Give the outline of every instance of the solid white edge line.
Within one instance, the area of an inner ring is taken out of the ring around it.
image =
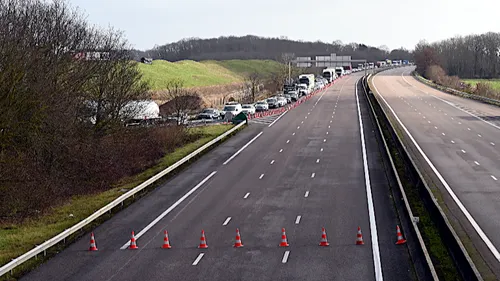
[[[223,222],[223,226],[225,226],[230,222],[231,218],[232,217],[227,217],[227,219]]]
[[[249,197],[250,193],[248,191],[248,194],[247,192],[243,198],[246,199]]]
[[[279,117],[278,115],[278,118],[276,119],[270,124],[267,126],[269,127],[273,126],[281,117],[285,115],[288,111],[283,112]]]
[[[364,172],[365,184],[367,196],[370,225],[371,237],[373,256],[375,276],[375,281],[383,281],[383,277],[381,265],[381,261],[378,241],[378,237],[376,221],[373,201],[370,180],[367,158],[366,146],[365,141],[363,125],[360,106],[358,94],[358,80],[355,85],[356,102],[357,106],[358,113],[358,117],[360,129],[360,134],[362,150],[363,166]]]
[[[282,261],[282,263],[287,263],[288,258],[290,253],[290,251],[285,251]]]
[[[195,266],[198,264],[203,257],[204,255],[204,253],[200,253],[193,263],[192,265]]]
[[[375,83],[375,75],[372,81],[375,90],[385,103],[391,111],[394,116],[403,129],[417,149],[426,162],[430,167],[436,175],[452,198],[476,231],[486,245],[498,261],[500,262],[500,253],[469,212],[460,200],[434,165],[427,156],[413,137],[409,131],[399,118],[395,112],[378,90]]]
[[[301,216],[299,215],[296,217],[295,224],[299,224],[301,219]]]
[[[238,155],[247,147],[252,143],[259,137],[264,133],[262,132],[261,132],[253,138],[241,148],[234,154],[222,164],[225,165],[228,163]]]
[[[144,228],[141,231],[135,235],[136,240],[137,240],[156,224],[173,210],[187,198],[206,182],[217,173],[217,171],[213,171],[199,183],[189,191],[172,205],[165,211],[161,214]],[[126,249],[130,244],[130,240],[129,240],[119,249],[123,250]]]

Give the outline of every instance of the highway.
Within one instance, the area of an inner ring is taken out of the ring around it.
[[[414,139],[410,142],[421,159],[421,164],[429,174],[433,174],[434,183],[438,188],[449,211],[448,215],[458,228],[457,232],[464,238],[470,239],[496,278],[500,279],[500,255],[498,251],[500,244],[500,173],[500,108],[476,101],[441,92],[421,83],[410,75],[413,67],[404,67],[379,73],[372,79],[375,89],[398,117],[400,122],[407,130],[405,136]]]
[[[202,157],[180,173],[135,203],[117,214],[94,230],[98,251],[90,253],[88,236],[79,240],[41,266],[25,276],[21,280],[314,280],[416,280],[414,265],[419,260],[409,254],[416,243],[405,229],[408,223],[403,216],[400,221],[390,188],[394,183],[382,164],[385,160],[376,137],[367,102],[362,93],[357,94],[356,88],[360,73],[339,79],[336,84],[314,96],[299,106],[281,115],[251,122],[246,129]],[[396,245],[396,225],[402,225],[408,244]],[[138,250],[127,249],[131,231],[136,231]],[[319,247],[322,226],[326,229],[329,247]],[[163,230],[168,230],[171,249],[162,249]],[[240,230],[243,248],[234,248],[236,227]],[[202,228],[205,232],[208,249],[198,249]],[[281,228],[285,228],[289,247],[280,247]],[[358,225],[362,231],[365,245],[355,245]]]

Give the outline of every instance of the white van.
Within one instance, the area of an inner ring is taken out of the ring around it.
[[[242,105],[238,103],[233,103],[229,104],[226,104],[223,110],[225,113],[224,119],[229,120],[229,121],[233,119],[232,118],[242,112]]]

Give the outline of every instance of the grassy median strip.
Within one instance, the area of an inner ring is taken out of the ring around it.
[[[233,127],[233,125],[214,125],[189,129],[191,134],[197,134],[200,138],[177,149],[161,158],[156,165],[135,176],[123,180],[121,184],[107,191],[96,194],[75,197],[63,205],[53,208],[46,213],[35,219],[27,220],[19,224],[2,225],[0,232],[0,264],[4,265],[12,259],[21,255],[87,217],[97,210],[109,203],[130,189],[138,185],[157,173],[178,161],[197,149]]]

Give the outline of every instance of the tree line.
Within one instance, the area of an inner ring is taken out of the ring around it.
[[[137,61],[142,57],[150,57],[154,59],[161,59],[170,61],[189,60],[199,61],[204,60],[254,59],[270,59],[275,60],[281,57],[282,53],[292,53],[296,56],[307,56],[328,55],[333,52],[339,55],[349,55],[356,59],[365,59],[369,61],[375,61],[389,59],[394,59],[411,60],[412,56],[411,52],[402,48],[397,49],[390,51],[385,47],[378,48],[356,43],[344,44],[339,41],[328,43],[319,41],[313,42],[309,42],[290,40],[285,37],[277,38],[270,38],[248,35],[243,37],[231,36],[223,36],[216,38],[205,39],[195,38],[189,38],[183,39],[177,42],[156,46],[149,50],[144,51],[136,50],[132,51],[134,57]]]
[[[433,43],[421,42],[415,47],[414,53],[417,70],[421,75],[425,75],[426,69],[432,65],[441,66],[447,74],[453,76],[457,76],[463,79],[468,78],[498,78],[500,75],[500,33],[488,32],[488,33],[477,35],[459,36]]]
[[[48,207],[61,202],[72,196],[105,190],[123,178],[134,174],[151,165],[169,150],[178,146],[191,137],[180,128],[130,129],[123,127],[123,120],[134,116],[141,108],[127,106],[130,102],[149,99],[149,87],[142,79],[136,62],[132,61],[128,45],[121,32],[111,29],[101,29],[89,25],[82,14],[62,0],[49,1],[41,0],[0,0],[0,113],[0,196],[0,222],[21,219],[38,214]]]

